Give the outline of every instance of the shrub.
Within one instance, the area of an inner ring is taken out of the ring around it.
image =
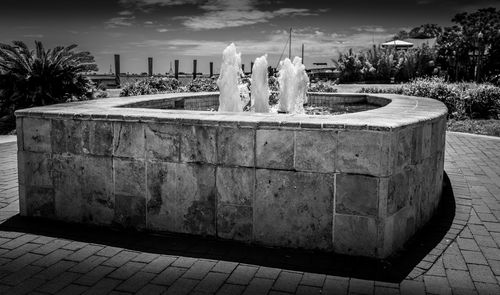
[[[500,117],[500,88],[490,84],[462,83],[448,83],[442,78],[433,77],[435,78],[418,78],[395,89],[371,88],[363,88],[358,92],[369,93],[391,93],[431,98],[436,99],[444,103],[448,109],[448,114],[450,118],[462,119],[469,118],[478,118],[487,119]]]
[[[274,76],[270,76],[268,79],[269,90],[272,91],[279,91],[279,84],[278,79]]]
[[[196,78],[189,83],[182,89],[186,91],[187,92],[214,92],[218,91],[218,87],[215,80],[211,78]]]
[[[335,84],[329,81],[327,82],[318,81],[320,82],[314,83],[310,83],[308,91],[311,92],[324,92],[335,93],[339,90],[335,88]]]
[[[500,119],[500,88],[492,85],[486,84],[481,84],[467,90],[466,93],[465,107],[466,111],[470,116],[472,118],[487,118]]]
[[[179,81],[174,78],[167,78],[149,77],[145,79],[137,81],[133,83],[128,84],[124,87],[120,93],[120,96],[134,96],[139,95],[158,94],[162,93],[175,92],[179,87]]]
[[[12,45],[0,43],[0,123],[12,128],[15,124],[14,111],[18,109],[84,99],[90,99],[92,95],[93,84],[84,74],[90,71],[97,71],[97,66],[94,62],[94,57],[88,52],[74,52],[77,45],[63,46],[58,46],[52,49],[46,50],[41,42],[35,40],[35,50],[30,50],[24,42],[14,40]]]
[[[387,88],[369,87],[363,87],[357,92],[362,93],[371,93],[376,94],[380,93],[397,94],[403,94],[403,89],[402,87],[392,88]]]

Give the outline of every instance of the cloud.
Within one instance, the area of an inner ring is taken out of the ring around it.
[[[173,53],[188,56],[210,56],[219,57],[226,46],[232,42],[234,42],[243,55],[252,56],[260,55],[267,53],[274,56],[275,60],[283,50],[288,38],[288,31],[283,30],[279,30],[267,34],[266,38],[262,40],[233,40],[223,41],[184,39],[161,40],[156,39],[133,43],[130,45],[141,48],[155,48],[173,51]],[[355,51],[370,48],[374,41],[376,45],[386,41],[393,34],[381,33],[356,32],[349,34],[345,34],[331,33],[318,30],[315,28],[306,28],[308,29],[296,30],[292,36],[292,50],[295,55],[299,54],[302,42],[305,46],[306,54],[309,58],[336,58],[339,52],[345,52],[352,47]]]
[[[207,1],[197,0],[120,0],[119,2],[123,5],[134,6],[138,7],[147,6],[155,6],[153,5],[162,6],[173,6],[177,5],[196,4],[200,4]]]
[[[292,17],[316,15],[328,11],[328,9],[319,9],[315,11],[305,8],[284,7],[273,11],[259,9],[257,5],[262,6],[265,2],[252,0],[120,0],[120,3],[127,8],[140,10],[144,12],[150,12],[156,7],[187,5],[193,5],[203,12],[197,15],[189,15],[175,18],[180,19],[185,27],[195,30],[221,29],[225,28],[238,27],[267,22],[273,18],[282,17]]]
[[[169,30],[165,28],[158,28],[155,30],[161,33],[168,32]]]
[[[27,35],[23,35],[23,37],[30,38],[42,38],[45,36],[42,34],[25,34]]]
[[[117,17],[114,17],[105,22],[105,24],[107,25],[107,29],[108,28],[129,27],[133,25],[134,23],[135,16],[121,16]]]
[[[314,11],[304,8],[292,8],[288,7],[282,8],[272,11],[266,11],[257,9],[254,2],[249,0],[212,0],[199,7],[206,12],[197,16],[182,17],[184,26],[193,30],[219,29],[249,25],[268,22],[271,19],[279,17],[291,17],[317,15],[318,11]]]
[[[352,28],[359,32],[364,32],[379,33],[383,33],[387,31],[386,29],[380,26],[361,26]]]
[[[288,8],[282,8],[273,12],[274,15],[279,16],[291,15],[292,16],[307,16],[316,15],[319,13],[314,13],[312,12],[308,9]]]
[[[229,10],[227,11],[217,11],[206,13],[200,16],[189,17],[183,22],[184,26],[194,30],[219,29],[233,27],[237,27],[266,22],[274,16],[269,12],[254,10],[256,11],[249,11],[235,10],[233,11]]]
[[[133,15],[133,12],[129,10],[126,10],[118,12],[118,15],[125,16]]]

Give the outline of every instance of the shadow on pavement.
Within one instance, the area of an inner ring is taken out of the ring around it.
[[[17,215],[7,220],[0,226],[0,230],[9,231],[16,231],[90,243],[94,243],[139,251],[170,255],[229,261],[306,272],[320,273],[344,277],[348,277],[397,283],[402,281],[421,260],[443,239],[452,223],[455,212],[455,201],[449,178],[445,173],[443,197],[438,212],[426,227],[421,230],[406,246],[402,251],[385,260],[380,260],[300,250],[271,248],[248,245],[241,243],[175,234],[156,234],[109,229],[31,218],[21,217]]]

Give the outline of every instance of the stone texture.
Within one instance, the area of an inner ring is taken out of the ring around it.
[[[18,166],[23,167],[19,172],[22,177],[20,183],[21,183],[33,186],[39,186],[52,187],[52,179],[50,175],[50,171],[52,166],[51,154],[43,153],[19,152],[18,156],[20,159]]]
[[[427,123],[423,126],[422,137],[422,158],[425,159],[430,157],[431,155],[431,140],[432,128],[432,124],[428,123]]]
[[[366,216],[372,216],[376,217],[378,214],[378,208],[379,200],[378,196],[379,190],[379,179],[375,177],[351,174],[336,174],[336,183],[335,212],[338,213]]]
[[[51,174],[53,182],[55,195],[55,212],[58,218],[66,221],[75,222],[81,222],[83,215],[82,179],[83,173],[83,164],[82,157],[77,155],[60,155],[54,154],[52,157],[52,161]]]
[[[332,249],[332,232],[333,196],[334,192],[333,185],[333,176],[324,174],[257,169],[257,180],[254,209],[254,237],[256,242],[274,246],[297,247],[311,249]]]
[[[435,211],[441,191],[445,117],[436,118],[440,110],[432,113],[434,117],[408,127],[387,130],[387,116],[375,116],[366,121],[365,127],[349,125],[351,121],[339,122],[346,129],[326,131],[312,127],[335,128],[331,121],[319,118],[299,124],[286,122],[281,130],[277,121],[234,115],[215,115],[208,119],[207,115],[191,112],[181,115],[171,112],[163,113],[157,123],[144,122],[133,110],[121,109],[125,114],[109,117],[123,121],[105,121],[103,109],[93,115],[93,108],[72,108],[74,116],[61,116],[50,120],[29,118],[43,114],[20,112],[20,150],[25,149],[30,153],[19,153],[20,164],[19,194],[28,198],[19,201],[23,214],[51,217],[71,221],[108,225],[113,223],[141,229],[146,226],[152,229],[204,235],[217,235],[222,238],[256,242],[272,246],[284,246],[332,250],[338,234],[341,248],[348,252],[357,241],[349,240],[345,231],[357,238],[361,236],[361,249],[357,255],[375,255],[381,257],[400,247]],[[414,98],[398,101],[408,107],[422,108]],[[115,101],[95,104],[96,109],[110,107]],[[379,252],[366,249],[367,245],[383,248]],[[405,123],[399,115],[394,123]],[[364,125],[360,116],[353,121]],[[422,111],[418,117],[409,114],[409,119],[421,118]],[[338,173],[336,185],[333,175],[328,173]],[[388,153],[392,150],[396,155],[393,159]],[[254,166],[270,170],[254,170]],[[252,129],[248,126],[273,129]],[[342,218],[355,220],[342,222]]]
[[[83,185],[86,189],[82,191],[83,197],[83,218],[86,223],[101,224],[110,225],[114,219],[115,200],[114,193],[113,168],[112,157],[97,157],[87,156],[83,158],[83,166],[84,168],[82,182],[83,180]]]
[[[424,157],[423,148],[423,140],[424,142],[423,133],[423,126],[416,126],[413,130],[412,134],[411,153],[411,164],[414,165],[422,161]]]
[[[335,160],[337,149],[337,131],[295,131],[295,169],[304,171],[323,172],[335,172]]]
[[[182,126],[180,156],[181,162],[195,162],[217,164],[216,156],[217,158],[216,145],[216,129],[213,127],[192,125],[194,126]]]
[[[25,117],[23,120],[23,142],[24,150],[34,152],[51,153],[51,141],[50,137],[51,129],[51,121],[46,119],[32,118]]]
[[[119,157],[126,157],[140,159],[144,159],[145,147],[144,125],[132,122],[114,122],[113,149],[113,155]]]
[[[334,222],[333,247],[335,252],[341,254],[367,256],[376,257],[378,256],[377,249],[378,239],[376,219],[367,217],[340,214],[336,214]]]
[[[414,147],[412,146],[413,134],[414,128],[405,128],[398,131],[393,135],[392,152],[391,150],[393,161],[392,165],[393,173],[397,173],[403,170],[412,163],[412,151]]]
[[[217,209],[217,236],[224,239],[229,239],[249,242],[252,240],[253,226],[253,208],[250,206],[242,206],[232,205],[218,204]]]
[[[389,152],[390,148],[389,139],[389,133],[385,132],[366,131],[356,130],[348,130],[344,131],[340,131],[338,137],[337,164],[336,169],[341,172],[346,173],[366,174],[376,176],[385,176],[389,174]]]
[[[148,159],[152,159],[171,162],[179,162],[180,154],[180,134],[178,129],[174,125],[160,124],[151,124],[146,125],[145,129],[146,143],[146,154]]]
[[[57,154],[68,153],[78,155],[83,153],[82,121],[78,120],[52,120],[51,125],[51,138],[52,152]]]
[[[384,246],[386,254],[390,253],[401,248],[404,244],[415,232],[415,218],[414,213],[409,206],[397,212],[397,213],[392,216],[386,218],[384,228]]]
[[[102,156],[111,156],[113,152],[113,133],[114,131],[112,122],[100,121],[83,121],[82,124],[82,141],[83,153],[86,154]]]
[[[23,133],[23,118],[21,117],[16,117],[16,127],[17,143],[18,151],[24,151],[24,147],[23,138],[24,138]]]
[[[148,163],[148,174],[147,178],[148,192],[147,202],[148,220],[148,228],[157,230],[206,235],[215,235],[215,174],[214,167],[206,165],[194,164],[166,163]]]
[[[239,128],[219,128],[217,135],[217,143],[218,163],[224,165],[253,167],[254,163],[255,129]]]
[[[387,211],[388,215],[391,215],[398,211],[407,205],[409,201],[409,184],[410,170],[407,170],[390,177],[389,184],[389,189],[387,203]]]
[[[255,170],[250,168],[240,168],[218,167],[216,173],[216,179],[217,201],[220,204],[245,205],[252,206],[255,188]]]
[[[127,160],[113,159],[115,178],[115,208],[114,221],[118,224],[127,227],[141,228],[145,227],[146,219],[146,200],[145,191],[146,187],[145,180],[145,165],[143,161],[137,160],[128,161]]]
[[[256,167],[263,168],[287,169],[290,170],[294,168],[294,131],[276,130],[257,130],[256,137]]]
[[[55,217],[55,203],[54,199],[55,195],[53,188],[32,186],[26,186],[26,196],[24,205],[26,209],[24,216],[37,216],[51,218]]]
[[[145,181],[145,162],[141,160],[127,160],[114,158],[113,162],[115,177],[115,194],[120,195],[143,196],[145,195],[146,186]]]

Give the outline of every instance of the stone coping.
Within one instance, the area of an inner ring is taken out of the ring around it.
[[[333,129],[348,129],[389,131],[406,127],[425,121],[435,120],[447,114],[447,107],[438,100],[427,98],[388,94],[328,93],[309,93],[309,95],[315,95],[337,97],[343,97],[347,103],[351,99],[355,100],[360,97],[366,97],[367,101],[381,104],[380,99],[391,101],[384,106],[373,110],[339,115],[312,115],[257,113],[249,112],[234,113],[228,112],[218,112],[141,108],[124,106],[142,103],[147,101],[176,100],[182,98],[200,98],[218,95],[218,92],[201,92],[199,93],[171,93],[165,94],[110,98],[75,102],[23,109],[15,112],[17,117],[65,118],[125,121],[134,121],[173,122],[181,124],[196,124],[212,126],[233,126],[254,128]]]

